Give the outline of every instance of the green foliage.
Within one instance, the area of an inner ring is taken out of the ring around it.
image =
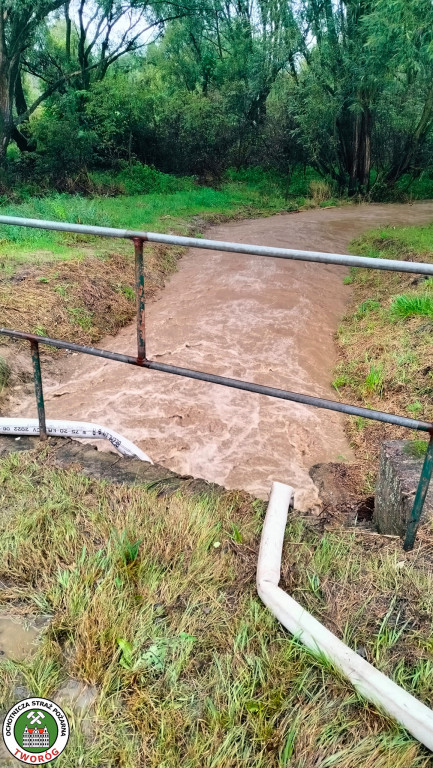
[[[121,285],[119,289],[120,291],[128,300],[133,301],[135,300],[135,293],[133,289],[131,286],[124,284],[126,285]]]
[[[127,567],[133,564],[137,559],[140,547],[143,542],[142,538],[134,541],[131,541],[126,531],[123,531],[118,540],[119,552],[123,565]]]
[[[419,315],[433,318],[433,297],[426,295],[415,295],[411,296],[407,295],[400,295],[395,298],[391,305],[391,310],[392,314],[399,318],[406,318]]]
[[[416,401],[407,405],[407,411],[417,417],[420,415],[423,410],[424,406],[418,401]]]
[[[238,169],[232,167],[227,169],[224,178],[231,182],[235,182],[254,187],[260,193],[268,196],[271,192],[281,195],[285,193],[290,183],[290,193],[294,195],[299,193],[293,189],[289,176],[258,166]]]
[[[68,308],[68,312],[71,322],[75,323],[80,326],[83,330],[88,331],[92,328],[92,313],[87,310],[88,309],[77,307],[79,308]]]
[[[130,643],[123,638],[119,638],[117,641],[118,646],[119,646],[121,653],[119,660],[119,664],[124,668],[129,670],[133,668],[132,653],[132,647]]]
[[[344,373],[343,373],[334,378],[332,382],[332,386],[336,389],[337,392],[342,388],[353,383],[352,380],[348,374]]]
[[[111,218],[107,214],[103,206],[96,200],[91,201],[78,195],[71,195],[60,193],[41,198],[35,197],[25,203],[18,205],[4,205],[1,209],[3,215],[19,216],[49,220],[66,221],[76,223],[89,223],[102,226],[113,226]],[[56,233],[50,233],[37,229],[28,230],[24,227],[2,226],[0,230],[0,237],[4,242],[19,243],[28,243],[34,246],[48,242],[57,240],[62,237],[69,241],[75,241],[78,236],[71,235],[65,236],[60,236]]]
[[[431,96],[433,12],[428,0],[383,0],[360,4],[356,12],[350,3],[288,2],[219,3],[212,9],[205,4],[180,6],[174,20],[171,4],[121,4],[83,0],[80,13],[73,4],[37,1],[34,15],[28,3],[15,3],[6,21],[8,42],[15,40],[27,63],[18,60],[19,76],[11,65],[1,108],[6,115],[15,103],[20,132],[14,134],[17,145],[10,146],[9,122],[5,120],[1,144],[5,154],[0,181],[0,194],[22,196],[49,189],[89,194],[136,194],[185,190],[193,177],[218,185],[228,172],[230,179],[270,189],[271,182],[286,200],[291,196],[309,198],[322,207],[336,205],[337,195],[366,196],[374,200],[419,198],[433,196],[433,100]],[[146,26],[159,28],[163,33],[141,50],[140,30]],[[61,16],[49,13],[64,4]]]
[[[101,196],[90,199],[82,196],[63,193],[31,198],[28,202],[13,205],[9,203],[0,206],[1,214],[41,219],[65,221],[113,227],[124,227],[137,230],[165,231],[172,226],[178,234],[191,234],[191,221],[196,217],[211,219],[222,214],[226,218],[276,213],[286,210],[297,210],[302,201],[295,198],[288,201],[271,187],[266,195],[260,192],[253,186],[236,183],[223,183],[219,189],[195,185],[190,188],[188,179],[184,190],[172,193],[150,193],[143,195],[117,197]],[[80,252],[65,248],[71,244],[79,246],[90,242],[93,249],[104,252],[104,242],[101,238],[4,225],[0,227],[0,246],[3,268],[12,272],[17,265],[38,260],[49,261],[55,258],[75,258]],[[61,296],[68,290],[63,286],[55,286]],[[168,252],[164,258],[174,259]]]
[[[411,440],[404,445],[404,453],[413,458],[421,459],[425,456],[427,449],[428,442],[422,440]]]
[[[154,168],[135,162],[130,163],[122,162],[118,164],[121,170],[107,171],[94,171],[90,173],[90,178],[101,192],[113,188],[118,192],[130,195],[138,195],[154,193],[170,194],[174,192],[193,189],[194,185],[194,179],[185,177],[178,177],[160,172]]]
[[[38,4],[40,15],[31,20],[33,38],[25,41],[27,68],[39,76],[48,94],[29,122],[24,119],[18,143],[26,152],[11,146],[0,184],[0,193],[31,194],[40,189],[111,195],[183,190],[193,182],[167,176],[184,176],[218,184],[228,171],[230,180],[271,187],[264,175],[274,176],[273,185],[286,200],[291,196],[311,198],[321,207],[335,205],[337,194],[368,195],[373,199],[403,199],[433,195],[433,184],[428,168],[433,162],[433,102],[430,98],[432,31],[432,10],[424,0],[409,5],[402,0],[386,0],[361,4],[356,14],[350,4],[342,11],[337,4],[308,0],[304,4],[275,2],[246,4],[229,2],[215,8],[182,6],[176,19],[164,23],[164,34],[138,54],[139,27],[129,27],[129,3],[116,7],[116,19],[125,26],[125,35],[114,44],[114,28],[106,23],[116,4],[110,0],[93,7],[94,25],[84,26],[72,5],[65,6],[65,21],[45,14],[52,4]],[[145,7],[139,23],[158,26],[171,8],[164,3]],[[24,71],[20,74],[18,102],[37,98],[40,94]],[[90,0],[83,0],[84,18],[90,10]],[[417,44],[420,28],[426,30]]]
[[[232,540],[236,543],[241,544],[243,540],[243,538],[238,526],[237,525],[233,523],[232,526],[232,531],[231,536]]]
[[[369,372],[365,379],[364,386],[365,392],[370,393],[374,393],[380,396],[383,394],[384,384],[384,374],[383,369],[381,365],[377,365],[371,364]]]
[[[44,110],[35,123],[34,134],[38,147],[38,153],[36,157],[35,175],[41,179],[48,177],[49,182],[55,184],[56,188],[68,188],[68,180],[75,175],[79,174],[91,163],[98,140],[97,133],[87,128],[81,119],[81,112],[84,107],[86,97],[78,92],[61,97],[48,110]]]
[[[358,319],[366,315],[370,312],[380,307],[380,302],[371,299],[367,299],[362,302],[359,307],[356,314],[357,314]]]

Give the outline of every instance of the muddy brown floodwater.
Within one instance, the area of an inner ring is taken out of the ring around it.
[[[76,354],[65,357],[60,380],[46,387],[47,417],[92,421],[112,427],[132,440],[154,459],[172,470],[207,479],[231,488],[243,488],[265,499],[273,479],[294,485],[296,508],[304,510],[317,504],[317,492],[307,472],[314,463],[352,459],[352,453],[344,432],[340,414],[113,362]],[[190,249],[181,260],[178,271],[147,309],[147,348],[150,359],[328,398],[336,397],[330,385],[335,358],[334,336],[351,290],[342,284],[347,269],[342,267]],[[427,223],[433,219],[433,202],[410,205],[363,205],[310,211],[225,224],[208,230],[207,236],[213,239],[334,252],[347,252],[350,240],[365,230],[378,225]],[[136,354],[136,325],[124,328],[115,338],[105,338],[99,346],[119,352]],[[34,403],[29,401],[14,410],[16,415],[35,415]]]

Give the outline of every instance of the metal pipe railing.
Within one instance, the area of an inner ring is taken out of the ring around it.
[[[31,227],[64,232],[130,239],[134,241],[135,259],[137,322],[137,358],[92,347],[9,329],[1,328],[0,335],[30,341],[34,368],[35,388],[41,437],[46,435],[45,412],[38,345],[42,344],[109,359],[171,374],[186,377],[250,392],[321,408],[430,433],[430,445],[424,463],[404,545],[405,550],[412,549],[433,470],[433,424],[388,413],[271,387],[153,361],[146,357],[145,322],[145,293],[143,245],[145,241],[270,257],[366,268],[433,275],[433,264],[400,261],[276,248],[176,236],[87,225],[5,216],[0,216],[0,224]]]
[[[40,436],[42,440],[46,440],[47,436],[45,410],[40,359],[39,348],[39,343],[35,338],[30,341],[34,380],[34,384],[37,407],[38,414],[39,428]]]
[[[88,225],[6,216],[0,216],[0,224],[29,227],[62,232],[146,241],[164,244],[246,254],[275,258],[333,264],[344,266],[431,275],[433,277],[433,264],[393,260],[328,253],[324,252],[277,248],[247,244],[178,236],[157,233]]]
[[[433,427],[431,423],[348,404],[304,394],[289,391],[254,383],[163,363],[88,346],[73,343],[48,337],[37,336],[29,333],[0,328],[0,335],[26,340],[31,342],[90,355],[166,373],[189,378],[270,397],[295,402],[320,408],[391,424],[419,431],[430,432]]]

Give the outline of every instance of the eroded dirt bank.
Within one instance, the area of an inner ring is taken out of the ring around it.
[[[302,510],[317,503],[317,494],[307,471],[314,463],[350,459],[351,451],[343,429],[343,418],[337,414],[194,381],[73,354],[65,359],[61,380],[46,387],[47,417],[87,420],[111,426],[133,440],[155,460],[176,472],[187,473],[233,488],[242,488],[262,497],[267,496],[272,479],[295,485],[297,506]],[[343,284],[345,268],[197,250],[185,254],[175,275],[147,310],[148,354],[153,359],[334,399],[335,395],[330,385],[335,358],[333,338],[351,289]],[[359,206],[310,211],[227,224],[212,228],[207,234],[210,238],[306,249],[345,252],[351,239],[374,225],[428,223],[433,217],[433,202],[411,205]],[[135,354],[135,325],[100,343],[103,348]],[[32,400],[14,409],[17,415],[35,415]]]

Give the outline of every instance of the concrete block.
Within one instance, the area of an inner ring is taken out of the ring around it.
[[[413,504],[423,465],[423,458],[416,457],[411,454],[411,441],[406,440],[384,441],[381,450],[378,479],[376,489],[374,515],[373,519],[379,532],[383,534],[405,536],[406,531],[411,515]],[[432,479],[425,503],[421,524],[433,518],[433,481]]]

